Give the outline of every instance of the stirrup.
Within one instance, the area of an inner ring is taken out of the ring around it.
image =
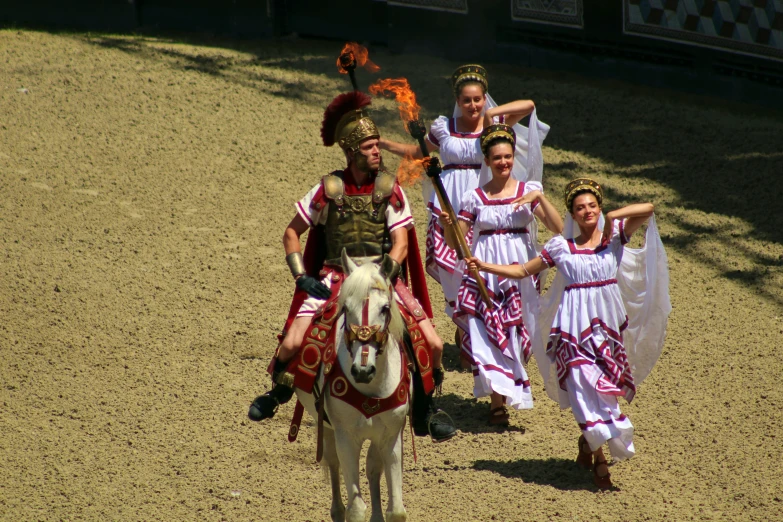
[[[457,429],[455,424],[453,420],[447,412],[441,409],[437,409],[431,414],[427,424],[427,431],[430,436],[432,442],[436,443],[443,442],[449,440],[454,437],[457,433]],[[441,438],[437,438],[433,436],[432,429],[433,420],[440,415],[444,415],[447,420],[448,418],[448,423],[443,423],[451,427],[451,432],[446,436]]]

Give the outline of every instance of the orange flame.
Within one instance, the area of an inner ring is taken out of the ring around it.
[[[344,69],[341,63],[340,56],[348,54],[352,54],[358,67],[363,67],[370,72],[374,73],[380,70],[380,67],[373,62],[368,57],[369,53],[367,48],[364,47],[355,42],[347,42],[337,59],[337,65],[338,71],[342,74],[348,74],[348,71]]]
[[[410,156],[405,156],[398,167],[397,176],[397,180],[401,185],[410,186],[422,179],[424,173],[429,165],[431,159],[429,156],[422,159],[416,159]]]
[[[415,94],[410,87],[407,79],[403,78],[397,79],[388,79],[380,80],[370,85],[369,90],[372,94],[379,95],[384,95],[388,90],[397,100],[401,118],[407,133],[407,122],[418,119],[419,113],[421,107],[417,104]]]

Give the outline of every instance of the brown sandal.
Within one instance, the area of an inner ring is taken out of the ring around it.
[[[507,409],[505,405],[499,407],[491,409],[489,413],[489,417],[488,421],[490,425],[507,426],[509,425],[509,419],[510,417]]]
[[[613,485],[610,479],[611,475],[608,470],[608,462],[604,457],[604,460],[594,462],[593,466],[594,482],[596,486],[600,489],[609,489],[613,487]],[[602,465],[606,467],[606,475],[600,476],[598,474],[598,467]]]
[[[591,469],[593,466],[593,454],[583,434],[579,436],[578,443],[579,452],[576,460],[577,464],[582,467],[586,469]]]

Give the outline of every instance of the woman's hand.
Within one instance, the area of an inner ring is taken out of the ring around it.
[[[438,219],[442,227],[446,228],[452,226],[452,221],[450,215],[446,212],[441,212]]]
[[[513,207],[514,211],[518,210],[522,206],[526,204],[532,203],[540,198],[542,194],[539,190],[533,190],[512,202]]]
[[[470,256],[465,258],[465,261],[467,265],[468,270],[473,271],[480,271],[484,270],[484,263],[479,259],[475,257]]]

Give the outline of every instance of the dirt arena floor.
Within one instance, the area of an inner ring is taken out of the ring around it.
[[[295,445],[286,440],[292,404],[264,425],[246,420],[248,402],[270,385],[265,370],[290,301],[292,284],[281,247],[282,231],[294,213],[293,204],[324,174],[344,164],[339,150],[320,146],[319,129],[324,106],[350,83],[333,66],[342,43],[291,39],[265,42],[33,32],[0,30],[0,497],[0,520],[320,521],[328,519],[329,490],[315,461],[315,436],[310,419]],[[491,94],[500,101],[532,97],[552,131],[545,144],[545,186],[561,210],[560,191],[576,175],[591,175],[608,185],[609,208],[637,201],[653,201],[670,262],[672,310],[664,354],[632,404],[624,407],[636,427],[637,457],[611,468],[617,491],[600,493],[574,462],[578,429],[572,416],[546,397],[534,361],[529,369],[537,401],[534,411],[512,412],[512,429],[500,432],[485,425],[487,401],[472,399],[472,375],[460,371],[454,345],[447,345],[447,377],[439,404],[451,413],[462,433],[440,446],[418,438],[418,464],[407,450],[404,466],[404,501],[412,521],[658,520],[783,520],[783,358],[783,219],[781,215],[783,118],[756,108],[489,63]],[[458,63],[371,49],[371,57],[384,69],[375,76],[359,70],[361,86],[379,78],[407,76],[418,94],[426,121],[452,110],[447,77]],[[406,141],[393,102],[380,100],[378,121],[386,134]],[[408,189],[421,239],[426,215],[417,186]],[[445,340],[453,339],[453,329],[439,309],[436,328]],[[434,302],[440,303],[440,289],[429,286]]]

